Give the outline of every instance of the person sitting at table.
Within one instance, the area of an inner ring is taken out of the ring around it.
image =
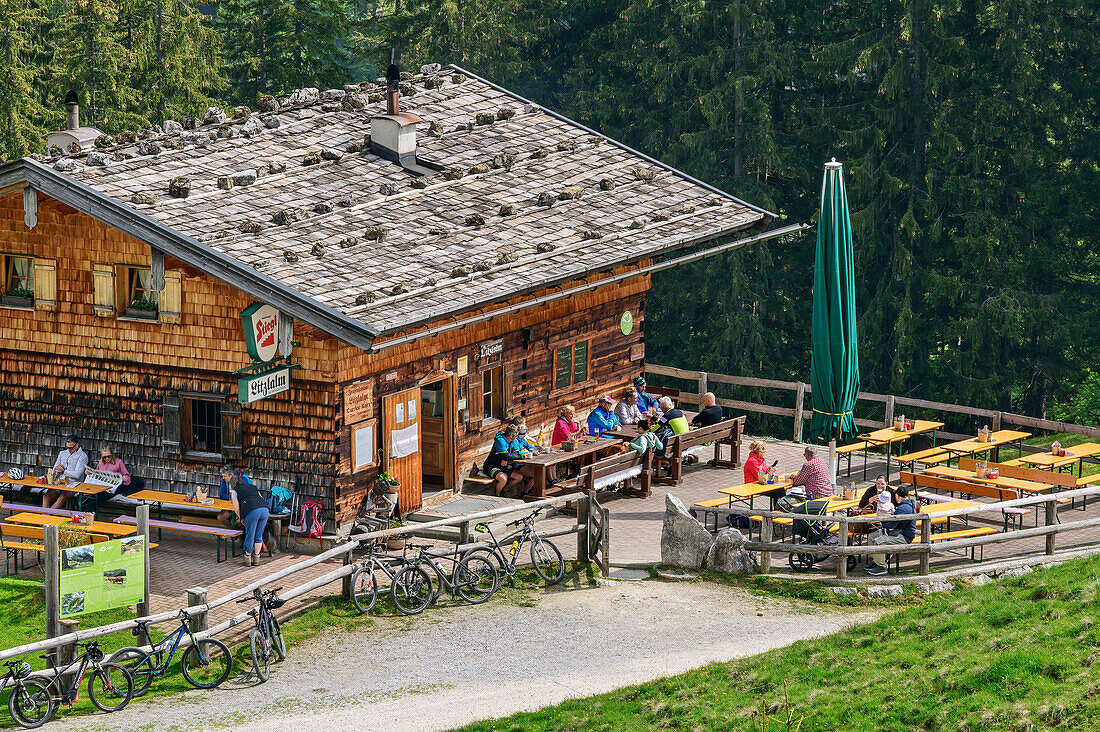
[[[70,482],[79,483],[83,481],[89,460],[88,455],[80,448],[78,436],[70,435],[66,437],[65,448],[60,451],[53,467],[54,471]],[[49,488],[43,496],[42,503],[43,508],[63,508],[68,500],[69,496],[67,492]]]
[[[643,375],[633,378],[632,383],[637,393],[639,406],[641,411],[652,417],[659,416],[661,411],[657,398],[649,394],[645,391],[646,381]]]
[[[224,500],[230,500],[232,489],[239,483],[253,485],[251,479],[240,469],[230,464],[226,464],[221,471],[221,481],[219,487],[219,499]],[[234,512],[229,510],[221,510],[217,516],[217,521],[226,528],[233,529],[234,517]]]
[[[621,400],[615,406],[614,412],[619,421],[623,425],[630,425],[635,424],[645,416],[644,412],[640,409],[638,394],[635,388],[631,386],[626,389]]]
[[[804,451],[805,462],[792,481],[792,487],[801,486],[805,488],[807,500],[825,499],[832,495],[832,483],[828,466],[822,458],[816,455],[816,450],[811,446],[807,446]]]
[[[759,481],[761,475],[767,471],[767,465],[765,459],[767,447],[765,443],[759,440],[753,440],[749,446],[749,454],[743,467],[744,483],[755,483]],[[771,499],[774,506],[778,500],[786,495],[786,490],[782,487],[778,487],[763,494]]]
[[[620,427],[621,423],[612,410],[613,401],[610,396],[602,395],[599,398],[597,407],[589,414],[587,421],[588,433],[598,437],[604,431],[614,429]]]
[[[551,446],[558,446],[563,442],[573,440],[576,435],[582,432],[582,427],[575,419],[575,408],[571,405],[566,405],[561,408],[552,433]]]
[[[667,396],[663,396],[658,400],[661,416],[656,420],[658,425],[663,426],[668,426],[672,431],[676,435],[687,433],[690,429],[689,424],[683,412],[675,406],[671,398]]]
[[[915,519],[907,519],[884,522],[882,531],[869,534],[869,543],[874,546],[907,545],[912,541],[915,535]],[[914,501],[909,496],[908,488],[904,485],[898,487],[895,492],[899,502],[895,509],[895,518],[902,516],[915,516],[918,511]],[[865,570],[869,575],[882,575],[887,573],[885,553],[871,554],[871,561],[866,565]]]
[[[876,503],[876,497],[885,490],[891,494],[893,503],[896,509],[898,502],[897,494],[894,489],[889,486],[885,476],[880,474],[876,476],[875,483],[864,491],[861,497],[857,512],[861,514],[875,513]]]
[[[112,446],[108,444],[103,444],[100,451],[101,457],[94,470],[119,474],[122,478],[122,482],[118,487],[96,495],[97,507],[108,501],[115,495],[128,495],[144,489],[144,479],[132,475],[122,460],[116,457]]]
[[[702,402],[702,410],[691,419],[691,426],[696,427],[704,427],[716,424],[722,421],[724,417],[722,407],[717,405],[715,396],[712,392],[708,392],[703,395]]]
[[[518,427],[514,424],[508,424],[503,433],[498,433],[494,440],[491,451],[484,464],[483,471],[494,480],[494,495],[501,496],[509,489],[523,481],[526,476],[520,471],[515,469],[512,461],[522,459],[523,455],[516,441],[518,437]]]
[[[251,481],[242,480],[243,474],[232,465],[227,464],[221,468],[222,483],[229,486],[229,497],[236,513],[240,517],[244,527],[244,555],[242,561],[243,566],[257,566],[263,546],[263,534],[269,518],[269,511],[266,502]]]
[[[663,448],[656,433],[652,432],[649,420],[644,417],[635,423],[639,431],[639,435],[629,443],[628,448],[634,450],[640,455],[652,448],[655,452],[659,447]]]

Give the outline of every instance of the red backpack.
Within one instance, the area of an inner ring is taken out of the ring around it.
[[[301,510],[298,522],[288,527],[289,530],[295,533],[306,535],[311,538],[321,538],[323,533],[323,521],[321,517],[322,505],[318,500],[305,500],[301,505]]]

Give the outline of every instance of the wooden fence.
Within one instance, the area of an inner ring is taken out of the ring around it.
[[[794,419],[793,441],[802,442],[803,422],[811,418],[812,412],[806,400],[812,389],[809,384],[751,377],[743,377],[689,370],[648,363],[645,368],[646,373],[694,382],[697,386],[697,392],[681,390],[681,400],[699,405],[703,394],[710,390],[710,385],[715,383],[794,392],[793,405],[789,407],[730,399],[716,399],[719,405],[737,410],[788,417]],[[858,427],[879,428],[893,424],[896,407],[910,407],[970,416],[988,419],[991,427],[997,430],[1008,424],[1056,432],[1067,432],[1100,438],[1100,428],[1038,418],[1014,413],[906,397],[865,392],[859,392],[857,399],[885,405],[885,417],[883,421],[855,418]],[[949,438],[962,439],[974,436],[946,434]]]
[[[192,618],[196,638],[214,636],[251,619],[247,610],[211,628],[207,628],[207,614],[210,610],[251,595],[255,589],[269,585],[298,572],[336,557],[343,557],[344,565],[280,594],[280,599],[290,600],[338,580],[343,580],[343,593],[350,598],[350,576],[356,568],[353,553],[362,543],[393,536],[414,535],[420,530],[459,525],[462,537],[460,551],[479,544],[464,542],[472,524],[510,514],[527,513],[539,508],[546,508],[575,501],[578,515],[576,524],[551,531],[537,533],[544,538],[575,533],[578,537],[578,560],[585,562],[595,559],[605,577],[609,572],[610,538],[609,511],[597,503],[594,491],[553,497],[542,500],[432,521],[354,535],[346,542],[239,588],[222,597],[207,602],[203,588],[187,590],[188,606],[183,608]],[[138,627],[138,622],[157,624],[178,620],[180,610],[176,609],[90,629],[83,629],[0,651],[0,662],[16,657],[71,645],[78,642],[132,630]],[[56,551],[56,526],[54,530],[54,547]],[[147,522],[143,528],[148,539]]]
[[[928,576],[930,555],[933,550],[941,552],[1026,539],[1042,536],[1046,537],[1045,554],[1052,555],[1055,551],[1055,538],[1057,534],[1100,526],[1100,516],[1064,523],[1058,522],[1057,503],[1062,500],[1100,496],[1100,487],[1094,486],[1051,494],[978,505],[939,512],[930,507],[934,514],[922,512],[913,517],[919,524],[919,541],[905,545],[848,545],[848,528],[850,524],[880,522],[881,518],[874,515],[856,516],[818,515],[765,511],[748,507],[732,506],[723,510],[735,515],[761,517],[760,540],[744,542],[745,549],[759,552],[759,570],[763,575],[771,572],[771,553],[809,553],[841,557],[874,553],[895,554],[919,554],[919,575]],[[933,518],[954,518],[984,513],[1001,514],[1003,509],[1043,505],[1045,524],[1029,529],[1014,530],[974,537],[931,543],[931,522]],[[796,520],[838,524],[838,545],[779,542],[772,541],[775,518],[788,518]],[[847,578],[847,561],[837,560],[837,579]]]

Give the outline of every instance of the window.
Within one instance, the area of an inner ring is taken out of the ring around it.
[[[157,291],[152,288],[151,273],[150,268],[143,268],[129,267],[128,272],[128,290],[129,296],[126,314],[130,316],[157,318]]]
[[[482,398],[483,406],[482,417],[487,420],[502,420],[504,411],[503,394],[503,366],[496,366],[482,372]]]
[[[218,401],[189,398],[184,401],[186,425],[184,436],[186,443],[186,451],[190,453],[222,454],[222,402]]]
[[[4,304],[18,306],[32,306],[34,299],[34,283],[35,275],[33,258],[29,257],[9,255],[5,255],[0,258],[2,266],[3,280],[0,284],[3,288],[2,296]]]
[[[587,381],[589,377],[589,361],[588,357],[590,341],[586,340],[568,346],[564,346],[556,349],[554,359],[554,389],[561,389]]]

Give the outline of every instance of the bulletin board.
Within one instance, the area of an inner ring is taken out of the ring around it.
[[[369,420],[350,427],[351,441],[351,450],[352,472],[354,473],[375,464],[376,458],[376,446],[377,420]]]

